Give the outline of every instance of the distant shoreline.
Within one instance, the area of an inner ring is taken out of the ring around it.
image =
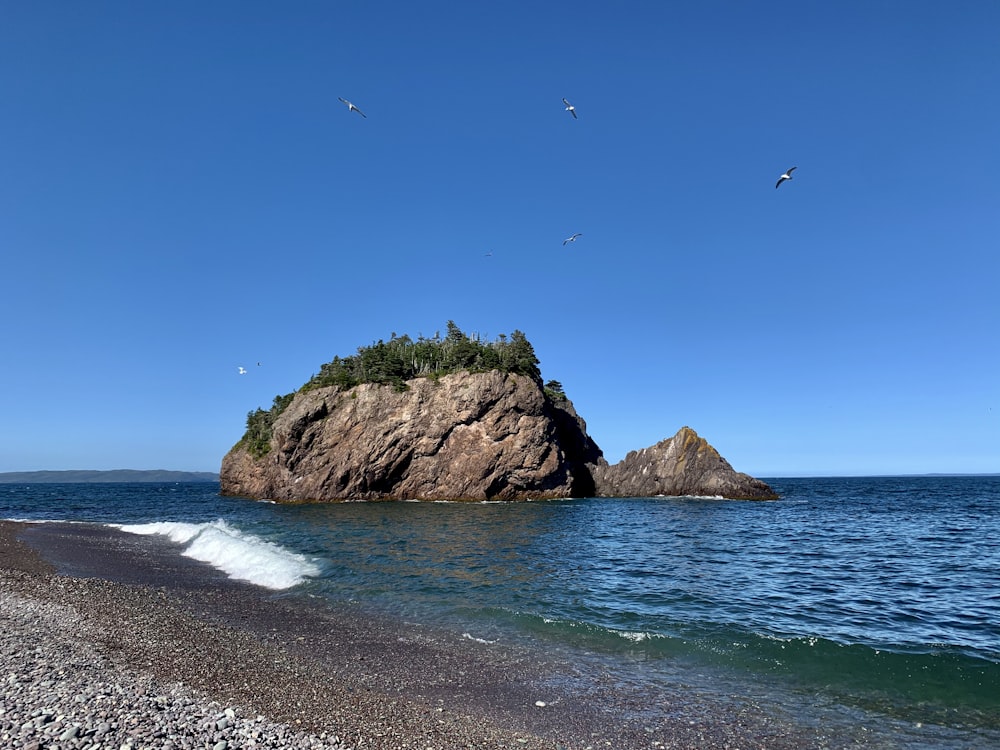
[[[160,470],[142,470],[120,469],[118,470],[79,470],[0,472],[0,484],[25,483],[31,484],[42,483],[117,483],[158,482],[219,482],[219,473]]]
[[[117,470],[51,470],[8,472],[0,472],[0,484],[88,483],[108,483],[219,482],[219,474],[215,472],[201,472],[162,470],[141,470],[119,469]],[[905,477],[910,478],[987,477],[1000,476],[1000,473],[978,473],[974,472],[962,473],[936,472],[916,474],[899,474],[841,475],[829,474],[768,476],[760,475],[764,481],[779,481],[787,479],[871,479]]]
[[[805,479],[884,479],[907,478],[936,478],[995,477],[1000,476],[1000,472],[929,472],[927,473],[890,473],[868,474],[790,474],[780,475],[754,474],[763,481],[778,481],[790,479],[798,480]]]

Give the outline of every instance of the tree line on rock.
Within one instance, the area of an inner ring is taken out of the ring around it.
[[[248,413],[246,424],[247,430],[237,445],[243,445],[254,457],[259,458],[269,452],[271,445],[273,423],[292,401],[295,395],[294,391],[283,396],[279,395],[274,398],[271,408],[267,410],[259,408]]]
[[[539,363],[532,346],[523,333],[516,330],[508,336],[501,334],[495,341],[485,341],[477,335],[467,335],[452,321],[447,321],[447,335],[442,338],[437,332],[433,338],[418,337],[415,341],[407,335],[399,336],[393,333],[388,342],[381,340],[366,347],[359,347],[356,354],[342,358],[338,356],[321,367],[320,372],[304,385],[302,390],[331,385],[349,388],[362,383],[374,383],[390,385],[401,391],[406,389],[406,381],[420,377],[437,377],[458,372],[487,372],[496,370],[524,375],[540,380]]]
[[[406,381],[420,377],[437,378],[457,372],[489,372],[494,370],[528,376],[537,381],[541,380],[539,363],[532,346],[523,332],[516,330],[508,336],[501,333],[494,341],[486,341],[477,334],[468,335],[449,319],[446,334],[442,339],[439,332],[432,338],[391,335],[389,341],[380,340],[368,346],[359,347],[356,354],[343,357],[336,356],[298,390],[304,392],[318,387],[335,386],[347,389],[363,383],[389,384],[399,392],[407,389]],[[275,420],[291,402],[295,393],[276,396],[270,410],[258,409],[248,413],[246,432],[240,442],[257,458],[269,452],[272,426]],[[544,387],[553,400],[566,399],[560,383],[550,380]]]

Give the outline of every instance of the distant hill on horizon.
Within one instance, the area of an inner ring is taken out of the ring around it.
[[[0,472],[0,483],[128,483],[147,482],[151,483],[170,482],[219,482],[219,474],[212,472],[197,472],[162,470],[140,470],[120,469],[118,470],[68,470],[46,471]]]

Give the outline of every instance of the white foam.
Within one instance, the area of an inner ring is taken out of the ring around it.
[[[463,638],[479,643],[484,644],[494,644],[498,642],[495,640],[489,640],[482,638],[474,636],[467,632],[462,634]]]
[[[617,631],[617,634],[621,637],[625,639],[636,643],[640,643],[651,638],[651,634],[645,632],[625,631]]]
[[[693,495],[689,494],[683,495],[658,494],[649,496],[658,499],[685,500],[727,500],[723,495]]]
[[[226,573],[230,578],[277,590],[290,588],[319,573],[319,567],[304,556],[250,534],[245,534],[220,519],[210,523],[157,522],[131,525],[115,524],[111,525],[127,533],[146,535],[162,535],[174,542],[185,546],[183,555],[208,564]]]

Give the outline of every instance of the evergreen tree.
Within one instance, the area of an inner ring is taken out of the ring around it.
[[[507,367],[510,372],[526,375],[534,379],[541,379],[539,363],[532,346],[522,331],[516,330],[511,334],[511,339],[508,349],[508,362]]]
[[[555,401],[561,401],[567,399],[562,384],[556,380],[550,380],[544,384],[544,390],[550,398]]]
[[[479,335],[469,336],[452,321],[448,320],[446,335],[442,338],[439,332],[431,339],[421,336],[415,341],[407,335],[399,336],[393,332],[388,342],[380,340],[366,347],[359,347],[356,354],[342,358],[338,356],[320,368],[320,372],[304,385],[302,389],[334,385],[347,388],[363,382],[390,384],[399,389],[406,389],[405,381],[418,377],[441,376],[455,372],[486,372],[494,370],[522,374],[540,380],[539,364],[532,346],[522,332],[514,331],[509,337],[501,334],[496,341],[486,342]]]

